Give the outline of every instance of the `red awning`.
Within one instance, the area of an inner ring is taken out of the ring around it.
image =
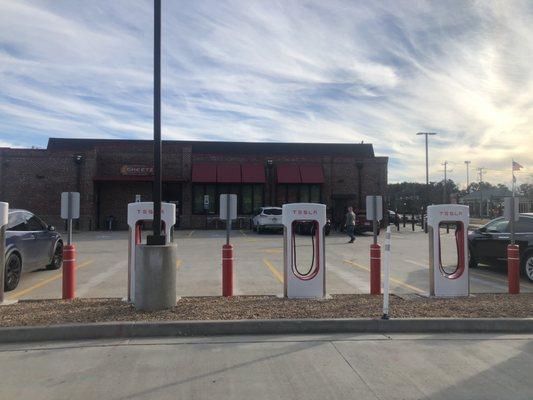
[[[204,163],[196,163],[192,165],[192,182],[196,182],[215,183],[217,180],[217,168],[216,164]]]
[[[298,165],[294,164],[281,164],[277,166],[277,182],[281,184],[286,184],[301,183],[300,173],[299,170]]]
[[[300,165],[299,167],[301,178],[301,183],[315,184],[319,184],[324,183],[324,176],[322,166],[319,164],[307,164],[305,165]]]
[[[241,183],[241,166],[238,164],[217,164],[217,183]]]
[[[242,183],[266,183],[264,165],[257,163],[243,164],[241,167],[242,171]]]

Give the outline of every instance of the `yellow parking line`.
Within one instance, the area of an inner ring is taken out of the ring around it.
[[[283,283],[283,277],[281,273],[266,259],[263,259],[263,262],[271,272],[277,280],[281,283]]]
[[[420,288],[411,285],[397,279],[390,277],[390,280],[395,283],[420,293],[425,293],[425,291]],[[354,262],[350,260],[345,259],[344,262],[351,265],[364,270],[370,272],[370,268],[359,264]]]
[[[283,249],[279,248],[281,249],[262,249],[261,251],[266,253],[277,254],[281,254],[283,253]]]
[[[195,231],[193,230],[189,232],[187,236],[190,237],[194,234]]]
[[[180,260],[179,258],[176,262],[176,269],[177,269],[181,266],[182,262],[181,258]]]
[[[25,289],[14,293],[5,297],[11,300],[17,298],[19,298],[28,293],[45,285],[62,277],[62,273],[58,273],[54,275],[37,283],[36,284]],[[84,262],[77,265],[76,270],[87,266],[93,263],[93,259],[88,261]]]

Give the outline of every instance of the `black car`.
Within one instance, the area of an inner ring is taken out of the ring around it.
[[[468,235],[469,253],[469,265],[472,269],[477,266],[478,262],[493,263],[507,260],[507,245],[510,244],[510,227],[509,220],[503,217],[492,220],[484,226],[475,230]],[[515,224],[515,241],[519,248],[521,264],[521,269],[525,276],[531,281],[533,281],[533,213],[525,213],[519,215],[519,220]]]
[[[310,221],[299,221],[296,228],[296,232],[297,234],[306,235],[313,235],[314,233],[315,225]],[[331,220],[328,218],[324,227],[324,233],[326,236],[330,234],[331,230]]]
[[[60,234],[56,232],[54,227],[45,223],[38,217],[29,211],[18,209],[10,209],[8,213],[8,223],[6,233],[6,262],[5,267],[4,290],[9,291],[14,290],[17,286],[23,273],[44,268],[53,270],[58,269],[62,266],[62,257],[63,243]]]

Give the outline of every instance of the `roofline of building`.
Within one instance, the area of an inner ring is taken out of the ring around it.
[[[218,153],[216,152],[245,153],[259,151],[263,153],[282,154],[328,154],[349,155],[370,158],[375,156],[372,144],[366,143],[309,143],[287,142],[243,142],[221,141],[196,141],[174,140],[164,140],[162,145],[169,144],[174,144],[187,146],[191,146],[194,153]],[[115,146],[126,144],[149,145],[153,142],[149,140],[115,139],[81,139],[49,138],[47,148],[49,150],[77,150],[79,151],[88,150],[99,147]]]

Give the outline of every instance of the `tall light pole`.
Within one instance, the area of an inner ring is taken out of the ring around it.
[[[161,0],[154,0],[154,133],[153,146],[154,170],[153,193],[153,234],[147,238],[147,244],[152,245],[165,245],[165,237],[161,230],[161,208],[162,186],[161,171],[162,167],[161,154]]]
[[[444,166],[444,175],[443,194],[443,204],[445,204],[448,202],[446,201],[447,195],[447,190],[446,186],[447,182],[447,169],[448,161],[443,161],[445,162],[441,164]]]
[[[432,136],[437,134],[438,133],[430,132],[420,132],[416,134],[419,135],[424,135],[425,137],[425,152],[426,172],[426,208],[429,201],[429,174],[428,153],[428,136]]]
[[[467,160],[463,162],[466,164],[466,189],[468,193],[469,189],[469,166],[471,162],[472,161]]]

